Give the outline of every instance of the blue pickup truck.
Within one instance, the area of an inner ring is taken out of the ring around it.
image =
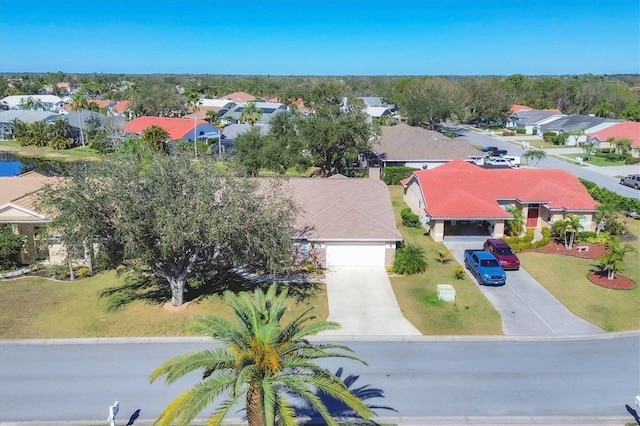
[[[501,286],[506,284],[506,273],[495,256],[490,252],[482,250],[465,250],[464,255],[464,259],[465,267],[471,271],[481,285]]]

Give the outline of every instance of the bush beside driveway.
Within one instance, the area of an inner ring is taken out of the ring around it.
[[[450,255],[450,261],[439,264],[437,250],[447,250],[443,243],[436,243],[428,236],[424,235],[424,228],[408,228],[403,226],[400,215],[401,209],[405,207],[402,186],[396,185],[389,188],[398,227],[404,238],[404,242],[418,245],[424,249],[427,257],[428,267],[424,273],[408,276],[391,275],[390,280],[399,305],[404,316],[425,335],[503,335],[500,315],[468,276],[464,275],[463,279],[458,280],[453,277],[458,264]],[[456,303],[438,301],[436,291],[437,284],[452,284],[456,291]]]

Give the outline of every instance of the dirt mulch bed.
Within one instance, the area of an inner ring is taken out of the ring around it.
[[[552,241],[548,244],[539,248],[530,251],[551,254],[557,254],[566,255],[588,259],[595,259],[604,257],[607,248],[601,245],[585,243],[574,244],[572,248],[570,249],[565,248],[564,244]],[[589,247],[585,250],[578,250],[578,247]]]
[[[635,288],[635,284],[632,280],[617,273],[616,274],[614,280],[609,280],[606,273],[603,273],[599,271],[589,273],[588,278],[591,282],[595,284],[609,289],[620,290],[627,290]]]

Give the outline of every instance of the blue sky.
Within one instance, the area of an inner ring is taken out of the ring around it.
[[[0,72],[141,73],[284,75],[508,75],[516,73],[531,75],[640,73],[640,1],[636,0],[449,0],[350,0],[200,0],[154,0],[64,0],[60,1],[0,0]]]

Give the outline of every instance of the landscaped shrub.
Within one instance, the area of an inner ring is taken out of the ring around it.
[[[55,137],[49,142],[49,146],[53,149],[56,150],[60,150],[69,149],[71,146],[69,139],[68,139],[61,137]]]
[[[516,134],[516,132],[511,130],[503,130],[502,135],[505,136],[515,136]]]
[[[82,266],[77,269],[76,273],[75,273],[78,278],[85,278],[90,276],[90,270],[88,267]]]
[[[401,209],[401,216],[403,225],[410,228],[415,228],[420,227],[419,216],[413,213],[409,207]]]
[[[459,265],[455,268],[454,273],[454,278],[457,280],[463,280],[465,275],[465,272],[463,267]]]
[[[576,232],[574,238],[574,243],[587,242],[591,239],[596,238],[597,236],[596,232],[588,231],[579,231],[581,232]]]
[[[551,238],[551,233],[549,229],[545,227],[541,229],[542,236],[542,240],[533,241],[534,235],[534,229],[528,229],[525,235],[521,237],[515,237],[503,238],[504,241],[508,243],[515,252],[537,248],[542,247],[546,245],[550,242]]]
[[[11,270],[17,267],[20,261],[20,251],[22,248],[25,241],[25,236],[14,233],[11,225],[0,225],[0,270]]]
[[[404,275],[411,275],[423,272],[427,267],[427,261],[425,256],[424,249],[416,245],[406,244],[405,246],[397,250],[396,253],[393,264],[393,272]]]
[[[526,129],[524,128],[517,128],[516,131],[517,134],[526,134]]]
[[[595,200],[608,207],[609,210],[622,212],[633,211],[640,211],[640,199],[632,197],[624,197],[615,192],[605,188],[600,187],[592,182],[581,179],[580,180]]]
[[[553,139],[557,134],[557,132],[549,131],[543,133],[543,138],[546,142],[551,143]]]
[[[380,175],[382,180],[388,185],[399,185],[402,180],[407,178],[411,176],[415,169],[408,167],[389,166],[383,168]]]
[[[637,158],[632,156],[628,156],[625,160],[625,164],[628,165],[630,165],[640,163],[640,158]]]

